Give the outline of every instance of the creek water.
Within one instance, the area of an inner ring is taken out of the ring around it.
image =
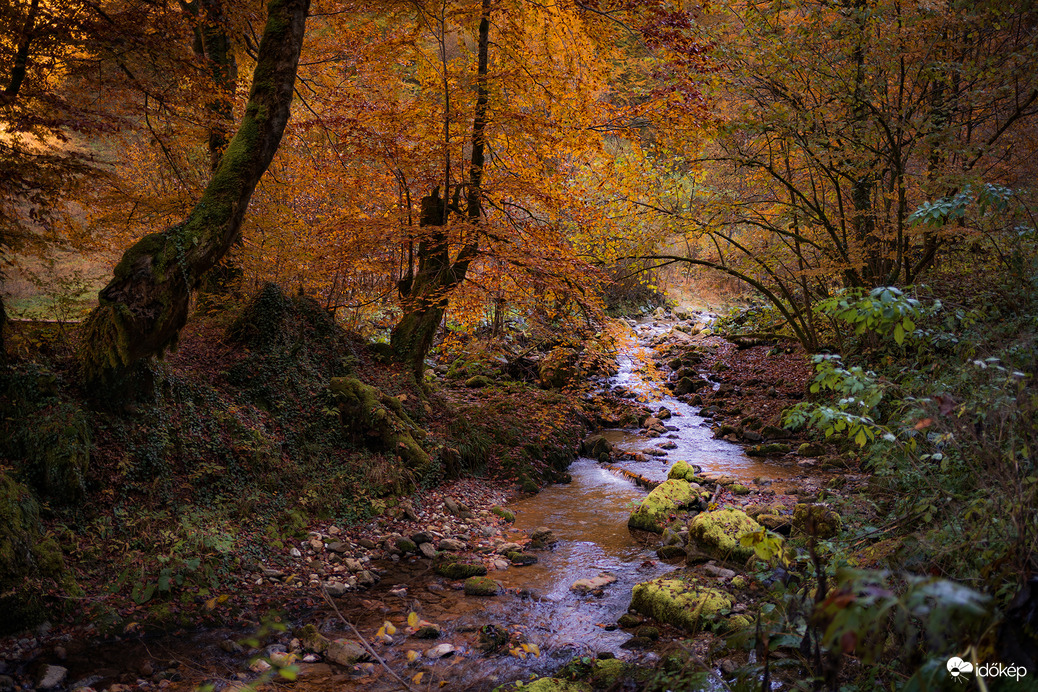
[[[512,503],[518,532],[549,526],[559,540],[552,550],[539,553],[538,564],[490,573],[509,590],[505,595],[487,599],[459,599],[435,608],[448,641],[463,641],[464,633],[489,622],[522,633],[523,640],[537,643],[542,655],[521,660],[513,656],[487,657],[461,646],[461,655],[432,668],[434,678],[450,679],[450,689],[488,690],[506,681],[549,674],[573,657],[609,651],[618,658],[652,664],[655,653],[623,650],[622,646],[632,635],[610,626],[628,609],[633,585],[657,577],[677,567],[657,560],[654,546],[641,544],[626,527],[630,512],[648,494],[615,471],[623,467],[649,479],[664,480],[674,461],[683,460],[699,465],[706,472],[749,481],[755,478],[781,479],[794,475],[794,470],[746,457],[739,445],[713,438],[706,419],[698,415],[698,410],[666,394],[651,375],[651,351],[644,343],[667,328],[646,323],[633,333],[618,355],[618,372],[601,383],[604,389],[619,387],[633,393],[654,410],[665,406],[672,414],[666,435],[651,439],[637,430],[611,430],[604,433],[622,451],[640,451],[668,441],[675,443],[664,458],[619,462],[609,466],[581,457],[569,469],[573,481],[547,487],[537,495]],[[576,594],[569,588],[578,579],[594,577],[605,571],[618,579],[597,596]]]
[[[571,482],[547,487],[537,495],[513,502],[515,537],[542,526],[551,528],[559,542],[550,550],[539,552],[537,564],[489,573],[506,587],[506,593],[492,598],[467,597],[436,580],[427,561],[414,559],[381,565],[385,571],[381,583],[339,613],[325,612],[308,616],[326,619],[329,636],[353,637],[352,632],[341,628],[340,613],[368,637],[387,619],[400,622],[413,610],[443,628],[439,641],[426,643],[408,639],[379,650],[389,667],[409,678],[422,671],[424,680],[413,688],[459,690],[489,690],[508,681],[549,675],[574,657],[609,652],[620,658],[650,665],[657,654],[622,648],[631,635],[614,627],[618,618],[627,610],[634,584],[658,577],[677,567],[657,560],[654,545],[643,545],[627,529],[627,518],[647,493],[616,471],[623,468],[650,479],[663,480],[674,461],[685,460],[708,472],[748,481],[755,478],[782,479],[793,475],[794,470],[748,458],[737,444],[713,439],[707,420],[693,407],[669,396],[653,373],[651,351],[645,344],[670,327],[644,322],[636,326],[618,354],[618,373],[600,383],[603,389],[624,388],[655,411],[664,406],[672,413],[665,436],[650,438],[638,430],[611,430],[604,433],[621,451],[636,452],[673,442],[665,457],[606,465],[581,457],[570,466]],[[401,684],[376,669],[347,675],[323,663],[311,664],[297,683],[280,683],[293,689],[323,692],[364,689],[368,692],[402,689]],[[503,627],[519,640],[537,644],[541,655],[522,658],[507,651],[489,655],[479,651],[479,630],[488,624]],[[214,651],[218,642],[229,634],[210,630],[163,652],[170,658],[193,659],[197,650]],[[408,665],[407,649],[425,649],[445,641],[458,649],[454,655]],[[577,594],[570,588],[574,581],[597,576],[605,571],[617,579],[596,594]],[[70,660],[72,675],[85,675],[104,658],[106,649],[94,648],[79,666]],[[204,668],[224,668],[229,678],[240,663],[238,656],[216,656]],[[108,652],[120,660],[157,652],[121,650]]]

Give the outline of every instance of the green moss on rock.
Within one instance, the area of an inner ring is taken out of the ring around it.
[[[474,576],[465,580],[464,585],[464,593],[468,596],[477,596],[484,597],[495,596],[502,592],[502,586],[495,580],[485,576]]]
[[[627,664],[618,659],[611,658],[609,659],[596,659],[593,665],[592,671],[588,681],[594,689],[616,689],[623,679],[627,671]]]
[[[680,460],[673,465],[668,473],[668,479],[672,479],[685,480],[691,483],[696,481],[697,468],[684,460]]]
[[[430,457],[413,437],[422,431],[408,416],[399,400],[387,395],[377,388],[364,384],[354,377],[337,377],[330,380],[329,389],[335,400],[344,424],[380,441],[386,451],[398,454],[410,468],[420,471],[424,470],[430,465]]]
[[[511,523],[515,521],[515,514],[511,511],[499,506],[491,508],[491,512],[493,513],[507,522]]]
[[[729,595],[717,589],[699,586],[675,577],[662,577],[651,581],[638,584],[634,587],[630,607],[640,613],[663,623],[672,625],[690,632],[695,632],[712,625],[729,612],[734,600]]]
[[[493,692],[514,692],[519,689],[525,692],[592,692],[592,687],[587,683],[576,681],[571,681],[558,678],[541,678],[524,684],[520,687],[515,683],[511,683],[497,687]]]
[[[743,534],[762,530],[761,526],[742,511],[732,507],[698,514],[689,525],[689,535],[691,540],[703,551],[719,559],[728,560],[747,561],[754,553],[753,549],[740,544],[739,539]]]
[[[774,456],[782,455],[791,451],[791,447],[787,444],[783,443],[765,443],[746,448],[745,453],[749,456],[753,457]]]
[[[671,513],[693,506],[698,506],[705,497],[702,491],[692,487],[688,481],[679,479],[669,479],[654,489],[631,515],[628,522],[629,528],[656,533],[662,533]]]
[[[477,576],[485,576],[487,573],[487,568],[481,564],[475,564],[458,561],[445,561],[436,566],[435,571],[439,575],[452,580],[459,580],[466,579]]]

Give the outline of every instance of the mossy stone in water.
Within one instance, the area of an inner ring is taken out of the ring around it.
[[[742,496],[743,495],[747,495],[751,492],[750,488],[744,485],[737,483],[730,485],[729,489],[733,494]]]
[[[616,689],[624,677],[628,666],[623,661],[613,658],[599,658],[595,660],[589,680],[592,687],[596,689]]]
[[[528,566],[536,563],[538,559],[535,555],[518,551],[514,551],[507,553],[507,557],[513,566]]]
[[[469,596],[497,596],[502,590],[500,584],[491,578],[483,576],[474,576],[467,579],[464,584],[464,593]]]
[[[698,506],[704,498],[702,491],[692,487],[688,481],[681,479],[669,479],[653,490],[632,514],[628,522],[629,528],[656,533],[662,533],[671,513],[694,505]]]
[[[791,451],[791,447],[787,444],[781,443],[766,443],[750,447],[745,450],[746,455],[752,457],[774,456],[786,454]]]
[[[741,545],[740,538],[744,534],[761,530],[761,526],[742,511],[734,508],[726,508],[719,510],[704,512],[696,516],[689,525],[689,537],[703,551],[719,559],[731,559],[739,561],[749,560],[754,554],[753,548]]]
[[[491,509],[491,512],[498,516],[504,520],[509,523],[513,523],[515,520],[515,513],[502,507],[498,506]]]
[[[457,580],[466,579],[473,577],[486,576],[487,570],[485,566],[481,564],[475,564],[456,561],[446,561],[437,565],[435,569],[436,573],[451,580]]]
[[[638,584],[633,588],[631,608],[662,623],[669,624],[691,632],[695,632],[710,625],[729,612],[733,602],[729,595],[717,589],[704,587],[676,578],[662,577],[651,581]]]

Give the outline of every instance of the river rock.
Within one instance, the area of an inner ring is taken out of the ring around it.
[[[668,479],[681,479],[691,482],[696,478],[697,468],[684,460],[680,460],[672,466],[668,473]]]
[[[367,586],[373,586],[378,580],[378,576],[369,570],[361,570],[356,574],[357,582],[362,585]]]
[[[741,545],[740,539],[743,534],[759,531],[763,528],[744,512],[732,507],[698,514],[688,526],[690,539],[699,549],[715,558],[725,560],[747,561],[754,553],[753,548]]]
[[[658,486],[647,496],[629,518],[628,524],[629,528],[661,534],[670,514],[692,506],[696,506],[705,501],[705,493],[692,487],[688,481],[676,479],[669,479]]]
[[[662,577],[651,581],[638,584],[634,587],[630,608],[644,615],[651,617],[659,622],[672,625],[690,632],[695,632],[718,623],[733,605],[732,597],[720,590],[701,586],[675,578]]]
[[[62,666],[52,665],[44,665],[41,669],[37,677],[36,687],[42,690],[53,689],[61,685],[65,680],[69,671]]]
[[[448,643],[443,643],[432,647],[424,652],[424,656],[431,659],[439,659],[451,655],[456,652],[456,648],[452,645]]]
[[[350,639],[343,638],[334,640],[329,643],[324,654],[327,660],[343,666],[350,666],[367,659],[368,655],[367,651],[358,643]]]
[[[791,447],[787,444],[783,443],[776,443],[772,442],[751,446],[745,450],[746,455],[752,457],[772,456],[783,455],[791,451]]]
[[[535,555],[520,551],[513,551],[506,554],[507,557],[512,565],[519,566],[528,566],[536,563],[538,559]]]
[[[557,543],[557,539],[552,530],[546,527],[538,527],[531,535],[531,541],[528,547],[532,549],[542,549]]]
[[[435,569],[436,573],[448,579],[455,580],[460,580],[475,576],[484,576],[488,573],[485,565],[469,563],[453,560],[439,563]]]
[[[511,552],[523,550],[520,544],[513,542],[504,542],[499,544],[495,548],[495,552],[499,554],[505,555]]]
[[[411,539],[415,544],[420,545],[426,543],[430,543],[434,542],[434,536],[430,532],[426,531],[422,531],[411,535]]]
[[[613,450],[613,445],[603,436],[599,434],[587,437],[581,444],[580,454],[585,457],[597,459],[604,454],[608,456]]]
[[[609,572],[602,572],[597,576],[592,578],[578,579],[571,585],[570,589],[578,593],[585,593],[601,589],[617,581],[617,577]]]
[[[444,538],[438,543],[438,549],[443,551],[458,552],[466,550],[467,546],[464,542],[456,539]]]
[[[420,544],[419,545],[419,550],[423,556],[427,558],[432,559],[436,557],[437,551],[431,542],[425,542]]]
[[[482,576],[474,576],[465,580],[464,585],[464,593],[468,596],[480,596],[482,597],[495,596],[502,592],[503,588],[500,583],[488,577]]]

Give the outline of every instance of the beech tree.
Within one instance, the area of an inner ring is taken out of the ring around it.
[[[252,194],[276,152],[288,122],[310,0],[268,0],[268,16],[259,47],[253,80],[245,113],[200,200],[183,222],[141,239],[124,253],[109,284],[99,292],[99,303],[83,325],[80,356],[84,378],[93,385],[124,386],[146,358],[159,355],[174,344],[187,319],[190,296],[206,272],[220,260],[235,241]]]

